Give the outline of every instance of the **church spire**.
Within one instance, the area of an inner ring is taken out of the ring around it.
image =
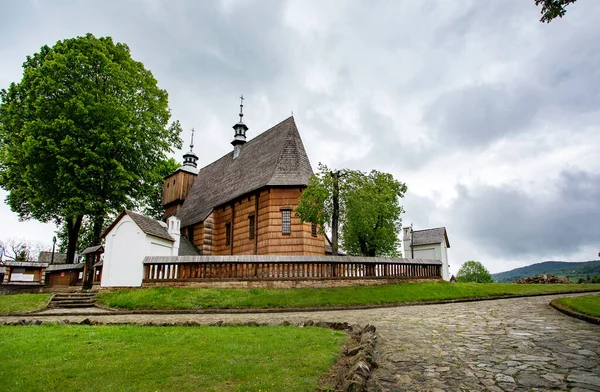
[[[194,133],[195,131],[193,127],[191,130],[191,134],[190,151],[187,153],[183,155],[184,160],[183,167],[187,166],[195,168],[197,168],[197,164],[198,156],[193,152],[194,142]]]
[[[234,150],[233,157],[234,159],[238,157],[241,151],[242,147],[246,142],[246,132],[248,128],[243,122],[243,101],[244,99],[242,94],[240,97],[240,111],[239,115],[240,119],[238,123],[233,126],[234,132],[235,130],[234,136],[234,140],[230,143],[234,146]]]

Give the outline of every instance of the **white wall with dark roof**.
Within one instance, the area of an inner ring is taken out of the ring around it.
[[[147,256],[170,256],[178,254],[174,247],[179,243],[145,233],[129,215],[125,213],[106,235],[106,240],[101,287],[141,287],[143,276],[143,259]]]
[[[411,232],[411,227],[404,227],[402,231],[402,246],[403,256],[407,258],[422,259],[429,259],[440,260],[442,263],[442,278],[447,281],[450,280],[448,256],[448,250],[445,236],[439,233],[440,229],[445,233],[445,228],[427,229]],[[411,236],[412,234],[414,243],[411,244]],[[419,234],[424,235],[418,238]]]

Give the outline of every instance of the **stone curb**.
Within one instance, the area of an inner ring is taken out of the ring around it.
[[[34,316],[38,317],[53,316],[87,316],[110,315],[163,314],[237,314],[260,313],[287,313],[292,312],[296,313],[303,312],[370,309],[389,308],[408,306],[430,305],[485,301],[492,300],[520,298],[568,294],[593,293],[600,292],[599,290],[584,290],[574,292],[570,291],[560,292],[531,294],[525,295],[511,295],[480,297],[427,301],[407,302],[365,305],[358,305],[319,307],[287,308],[218,308],[192,309],[182,309],[160,310],[156,309],[136,310],[123,310],[112,308],[97,304],[93,307],[110,311],[110,313],[84,312],[74,312],[54,313],[48,314],[38,313],[40,310],[18,313],[1,314],[0,317],[11,317]]]
[[[348,392],[362,392],[367,390],[367,382],[374,370],[378,365],[375,359],[376,351],[375,347],[376,341],[376,329],[373,325],[369,324],[362,328],[358,329],[354,334],[360,343],[358,346],[345,349],[344,356],[352,357],[350,370],[346,374],[344,378],[343,391]]]
[[[582,313],[576,311],[564,305],[560,304],[553,299],[550,303],[551,307],[560,312],[567,315],[587,322],[595,324],[600,325],[600,318]]]
[[[352,333],[363,330],[357,325],[351,325],[346,322],[337,322],[315,321],[311,320],[296,322],[283,321],[279,323],[249,321],[241,323],[231,323],[220,320],[215,322],[198,322],[194,321],[172,322],[147,322],[141,323],[123,322],[97,321],[86,318],[80,321],[73,321],[66,319],[58,321],[48,321],[28,319],[23,319],[16,321],[1,321],[0,325],[7,326],[40,325],[56,324],[63,325],[106,325],[110,326],[131,325],[145,326],[166,327],[183,326],[187,327],[208,326],[247,326],[251,327],[272,326],[315,327],[324,328]]]

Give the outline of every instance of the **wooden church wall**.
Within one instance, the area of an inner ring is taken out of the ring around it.
[[[324,235],[312,236],[311,223],[301,223],[300,218],[295,216],[294,211],[297,206],[302,189],[298,188],[271,188],[261,191],[257,198],[257,193],[243,196],[230,203],[216,208],[204,222],[194,226],[193,241],[196,247],[205,255],[249,255],[253,254],[266,255],[323,255],[325,247]],[[282,209],[289,209],[291,216],[291,234],[282,234]],[[250,215],[254,215],[255,229],[255,237],[250,239]],[[227,244],[227,222],[231,225],[230,244]]]

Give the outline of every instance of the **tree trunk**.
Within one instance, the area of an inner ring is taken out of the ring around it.
[[[104,224],[105,218],[105,214],[101,213],[102,214],[98,214],[93,217],[93,230],[92,243],[88,246],[96,246],[100,245],[101,241],[101,237],[103,233]]]
[[[93,217],[93,231],[92,242],[89,246],[97,246],[101,244],[101,237],[103,233],[103,230],[105,218],[105,214],[99,213]],[[84,279],[84,288],[89,289],[93,286],[93,266],[94,262],[95,254],[86,254],[86,269],[87,273]]]
[[[74,262],[77,245],[78,237],[82,222],[83,216],[79,215],[80,216],[71,217],[67,218],[66,221],[68,233],[68,240],[67,255],[66,264],[73,264]]]
[[[339,171],[331,172],[331,176],[333,180],[333,193],[332,197],[333,199],[332,226],[332,255],[337,257],[338,253],[338,236],[339,214]]]

